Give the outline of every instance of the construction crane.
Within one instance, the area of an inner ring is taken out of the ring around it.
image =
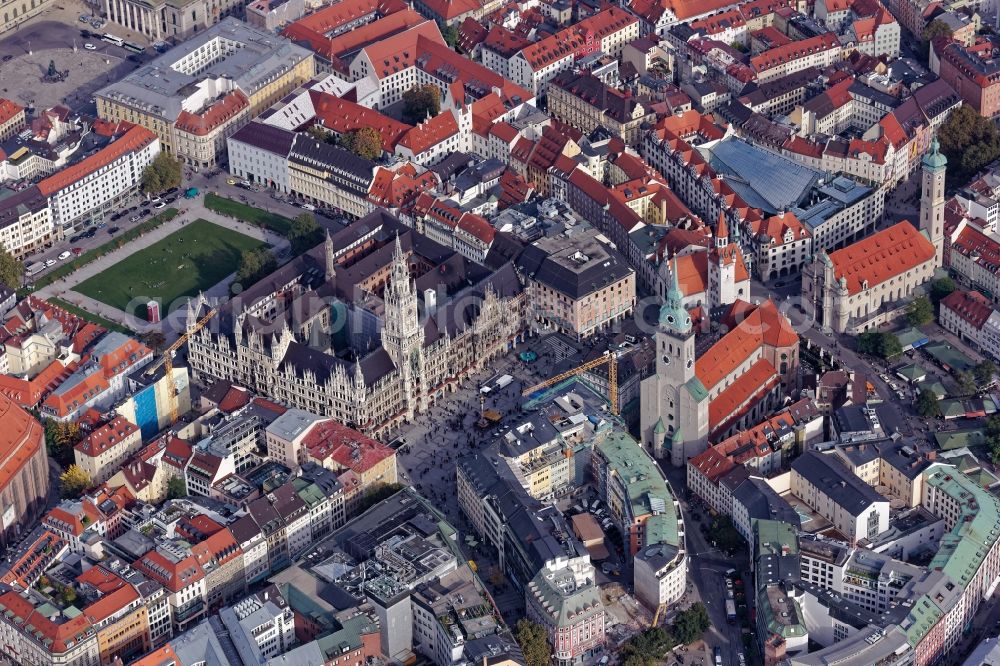
[[[666,609],[666,604],[659,604],[650,626],[650,628],[654,628],[658,626],[659,619],[662,613]]]
[[[609,398],[611,409],[611,414],[619,415],[617,373],[617,360],[632,351],[632,349],[618,351],[606,351],[601,356],[584,363],[572,369],[568,370],[540,383],[523,390],[522,395],[527,396],[547,387],[552,386],[572,377],[580,375],[587,371],[608,363]]]
[[[152,364],[145,374],[149,377],[153,376],[162,364],[165,375],[171,384],[168,392],[170,424],[177,423],[179,407],[177,399],[178,389],[173,377],[173,370],[172,357],[175,352],[188,341],[189,337],[200,330],[217,314],[217,310],[212,307],[194,326],[191,330],[183,334],[173,343],[162,352],[161,362]]]

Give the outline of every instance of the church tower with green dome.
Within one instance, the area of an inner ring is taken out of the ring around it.
[[[695,331],[689,314],[683,306],[683,294],[679,286],[676,259],[671,268],[671,282],[664,302],[660,309],[656,334],[656,373],[642,382],[641,390],[641,426],[643,443],[655,457],[676,459],[686,462],[685,443],[675,440],[681,429],[696,436],[703,430],[707,439],[707,396],[697,390],[698,381],[695,375]]]
[[[945,189],[945,178],[947,166],[947,158],[941,154],[936,134],[921,161],[922,177],[919,230],[923,232],[935,247],[935,268],[940,268],[943,264]]]

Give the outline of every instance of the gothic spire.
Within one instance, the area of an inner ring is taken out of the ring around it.
[[[333,241],[329,230],[326,230],[324,247],[325,251],[325,277],[327,281],[331,281],[335,276],[335,265]]]
[[[719,219],[716,230],[715,239],[715,244],[718,249],[726,246],[729,244],[729,238],[728,227],[724,211],[720,211]]]
[[[686,335],[691,329],[691,320],[683,305],[683,293],[679,286],[679,260],[675,258],[671,267],[671,284],[667,291],[665,301],[660,310],[659,317],[660,324],[672,328],[677,332]]]

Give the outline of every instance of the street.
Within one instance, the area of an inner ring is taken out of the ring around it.
[[[718,646],[721,650],[724,666],[739,666],[738,656],[744,649],[739,621],[730,624],[727,620],[725,605],[726,595],[725,572],[730,569],[735,569],[745,582],[745,589],[749,589],[751,580],[747,577],[749,552],[741,553],[737,558],[729,558],[725,553],[709,544],[699,526],[709,519],[706,514],[694,511],[690,503],[685,500],[686,478],[686,468],[677,468],[665,464],[661,466],[680,502],[685,525],[685,536],[688,559],[688,592],[674,610],[683,610],[699,600],[705,605],[713,626],[702,636],[709,650]]]

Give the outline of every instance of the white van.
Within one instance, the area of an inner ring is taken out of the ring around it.
[[[314,205],[306,203],[305,203],[300,206],[305,210],[310,211],[315,211],[316,209]]]

